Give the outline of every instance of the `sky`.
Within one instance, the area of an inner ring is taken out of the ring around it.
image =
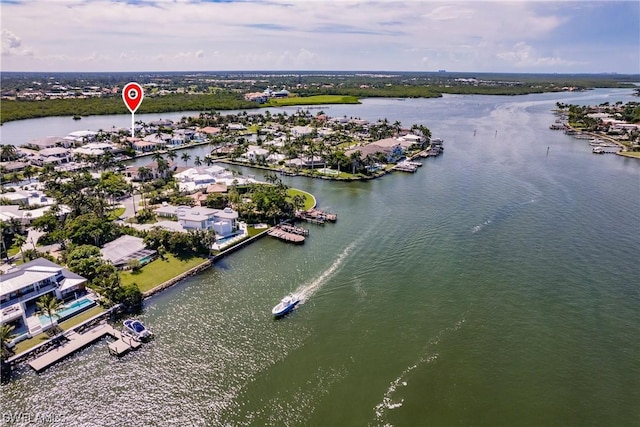
[[[442,69],[453,72],[603,73],[640,73],[640,1],[507,1],[493,2],[471,1],[416,1],[280,0],[252,1],[216,0],[0,0],[0,16],[2,44],[0,71],[71,72],[285,70],[437,71]]]

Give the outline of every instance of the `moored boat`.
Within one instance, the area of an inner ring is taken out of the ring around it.
[[[134,319],[128,319],[123,322],[125,330],[130,335],[134,338],[141,340],[147,339],[151,337],[152,335],[151,331],[147,329],[141,321]]]
[[[282,299],[272,310],[272,314],[276,317],[281,317],[288,313],[295,308],[296,305],[300,302],[300,298],[294,294],[289,294]]]

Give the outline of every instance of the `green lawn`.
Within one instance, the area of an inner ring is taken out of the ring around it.
[[[637,152],[626,151],[621,154],[626,157],[636,158],[640,158],[640,152],[636,151]]]
[[[13,245],[15,246],[11,246],[8,250],[8,254],[10,257],[14,256],[20,252],[20,248],[21,247]]]
[[[178,258],[170,254],[165,254],[165,261],[159,258],[144,266],[136,273],[127,271],[120,274],[122,285],[127,284],[136,283],[141,292],[145,292],[193,268],[206,261],[208,258],[200,257],[194,257],[182,259]]]
[[[114,221],[118,219],[125,211],[125,208],[123,207],[121,208],[117,208],[112,211],[108,214],[107,219],[110,221]]]
[[[306,105],[333,104],[359,104],[360,102],[357,97],[348,95],[313,95],[315,96],[301,97],[292,96],[285,98],[272,98],[266,103],[261,105],[261,107],[279,107],[283,106]]]
[[[37,345],[42,343],[50,338],[46,333],[41,333],[41,334],[26,340],[20,342],[13,348],[14,354],[19,354]]]
[[[249,225],[247,228],[248,238],[254,237],[255,236],[267,230],[267,229],[264,228],[260,229],[256,229],[253,225]]]
[[[313,196],[309,193],[298,189],[290,188],[287,191],[287,195],[292,199],[295,195],[299,194],[305,197],[305,201],[303,209],[306,210],[313,208],[315,200]]]

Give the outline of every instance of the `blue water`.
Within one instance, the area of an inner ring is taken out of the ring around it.
[[[332,182],[301,177],[284,177],[286,184],[315,194],[319,207],[338,213],[339,221],[322,227],[309,224],[310,234],[304,245],[294,246],[272,239],[258,240],[202,272],[145,301],[140,319],[154,331],[157,339],[122,358],[110,357],[104,343],[97,343],[37,375],[28,367],[17,367],[12,382],[1,387],[0,414],[51,414],[65,427],[137,425],[146,426],[636,426],[640,425],[640,319],[639,254],[640,161],[612,155],[594,156],[588,143],[548,129],[556,102],[583,104],[637,100],[629,91],[601,90],[582,93],[539,94],[513,97],[455,96],[425,100],[370,99],[354,106],[330,106],[327,114],[424,124],[445,141],[445,154],[427,160],[415,174],[393,174],[368,182]],[[303,304],[282,321],[274,321],[270,309],[289,291],[304,295]],[[242,172],[261,178],[259,171],[241,168]],[[27,121],[25,128],[45,121]]]
[[[69,304],[64,305],[63,309],[57,312],[58,316],[55,316],[55,319],[59,322],[68,318],[96,304],[96,302],[87,297],[82,298],[78,299]],[[45,315],[39,317],[40,323],[44,326],[49,325],[51,321],[49,316]]]

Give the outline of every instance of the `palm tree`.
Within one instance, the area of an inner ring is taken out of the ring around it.
[[[167,154],[167,157],[172,161],[174,161],[178,156],[178,155],[175,151],[171,150],[169,150]]]
[[[198,167],[202,165],[202,159],[201,161],[200,156],[195,156],[194,160],[194,164],[197,168]]]
[[[24,244],[25,244],[27,240],[26,236],[19,234],[15,234],[14,237],[14,245],[18,246],[20,249],[21,256],[24,261],[24,256],[22,248]]]
[[[52,328],[55,327],[53,317],[60,317],[57,313],[61,308],[62,304],[53,294],[49,293],[44,295],[38,299],[37,303],[36,301],[37,309],[36,314],[40,316],[45,315],[49,317],[50,323]]]
[[[7,344],[13,340],[16,335],[12,333],[14,326],[9,324],[4,324],[0,326],[0,334],[1,356],[1,360],[5,360],[12,355],[12,351],[8,348]]]
[[[34,167],[29,164],[27,164],[24,168],[22,174],[23,172],[23,176],[27,178],[29,181],[30,182],[34,174]]]
[[[9,174],[7,178],[8,180],[9,181],[15,184],[19,183],[20,182],[20,178],[16,172]]]
[[[185,162],[185,168],[188,164],[188,162],[191,158],[190,154],[186,152],[183,152],[182,156],[181,154],[181,160]]]
[[[360,161],[361,153],[358,149],[357,151],[353,152],[349,157],[352,163],[352,174],[355,174],[356,167]]]
[[[157,169],[159,176],[164,177],[162,178],[166,177],[166,174],[169,169],[169,166],[167,162],[164,158],[160,157],[156,162],[157,162]]]
[[[114,165],[115,161],[115,157],[113,153],[109,150],[107,150],[100,156],[99,160],[101,164],[102,169],[107,170],[111,168]]]
[[[161,152],[157,150],[152,154],[152,159],[157,162],[161,161],[159,160],[164,160],[164,159]]]
[[[3,145],[5,144],[1,145],[0,146],[0,160],[5,161],[10,161],[16,159],[18,156],[17,150],[16,146],[15,146],[11,144]]]
[[[143,166],[138,169],[138,176],[142,181],[146,181],[148,177],[149,177],[151,173],[151,169]]]
[[[401,122],[397,120],[393,123],[393,127],[396,135],[399,134],[399,133],[401,129]]]

